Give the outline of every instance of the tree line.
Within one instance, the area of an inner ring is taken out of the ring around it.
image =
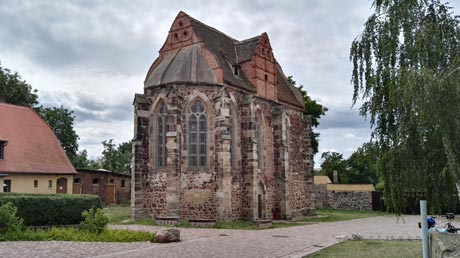
[[[382,175],[378,169],[378,165],[380,160],[378,154],[378,147],[375,142],[371,142],[365,143],[353,153],[347,159],[343,158],[343,154],[329,151],[322,153],[321,157],[323,161],[321,165],[321,170],[316,172],[316,175],[322,175],[327,176],[332,180],[334,170],[338,172],[338,183],[345,184],[374,184],[377,190],[383,190],[383,180]]]

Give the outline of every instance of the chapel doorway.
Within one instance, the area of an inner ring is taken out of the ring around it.
[[[262,199],[262,195],[260,194],[258,194],[258,218],[261,219],[262,219],[263,210]]]
[[[256,218],[261,219],[265,218],[266,217],[265,214],[265,194],[263,185],[259,183],[258,185],[257,194],[257,213],[258,213]]]

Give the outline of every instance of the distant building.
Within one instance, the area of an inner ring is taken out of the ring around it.
[[[78,169],[78,174],[74,175],[73,184],[73,194],[90,194],[99,195],[104,203],[109,204],[119,204],[125,202],[129,202],[130,198],[131,182],[130,175],[120,174],[102,169],[95,170],[85,169]]]
[[[210,220],[296,218],[313,214],[314,208],[310,195],[312,178],[311,119],[304,115],[304,101],[302,93],[290,84],[274,55],[268,35],[264,33],[246,40],[237,40],[191,17],[181,11],[174,20],[157,59],[153,63],[147,74],[144,84],[144,93],[135,95],[135,137],[133,143],[132,202],[134,217],[173,218],[191,220]]]
[[[35,193],[72,193],[72,188],[73,176],[77,173],[68,158],[54,132],[42,118],[35,111],[28,107],[18,106],[4,103],[0,103],[0,182],[3,187],[0,187],[0,192]]]

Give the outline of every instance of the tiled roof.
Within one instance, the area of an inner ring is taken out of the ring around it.
[[[176,52],[168,56],[158,64],[147,79],[144,85],[159,85],[174,82],[187,82],[216,84],[217,81],[212,69],[199,52],[198,46],[192,45],[180,49]]]
[[[255,37],[241,41],[235,44],[238,61],[240,63],[242,63],[251,60],[253,56],[255,50],[260,39],[260,35]]]
[[[225,82],[231,85],[238,86],[247,90],[256,91],[255,89],[247,79],[242,72],[241,74],[241,78],[236,77],[233,73],[231,65],[235,65],[239,63],[236,53],[235,45],[238,41],[221,32],[216,29],[209,26],[189,16],[195,31],[199,37],[203,40],[206,46],[214,55],[223,71],[223,77]]]
[[[80,173],[92,173],[101,174],[110,175],[126,177],[130,178],[132,176],[129,174],[120,173],[109,171],[111,170],[99,169],[77,169],[77,172]]]
[[[184,12],[179,12],[178,17],[184,15],[189,19],[194,31],[204,45],[213,55],[216,59],[218,67],[222,69],[223,81],[227,84],[238,87],[251,92],[256,92],[255,86],[251,84],[244,72],[239,73],[239,76],[234,75],[233,66],[238,66],[252,59],[262,36],[260,35],[245,40],[239,41],[214,28],[207,25],[195,19]],[[162,85],[175,82],[187,82],[212,84],[216,83],[216,79],[211,69],[199,52],[197,46],[192,46],[188,45],[176,51],[171,51],[165,56],[155,61],[149,70],[144,83],[144,87],[148,87]],[[276,63],[277,84],[278,100],[302,109],[304,108],[303,96],[298,89],[289,84],[280,66]]]
[[[278,98],[280,101],[288,103],[301,108],[303,109],[304,107],[304,100],[300,90],[291,85],[287,80],[287,79],[282,70],[281,66],[277,63],[276,62],[277,76],[277,80],[276,78],[278,93]]]
[[[346,192],[368,192],[375,191],[375,187],[371,184],[327,184],[327,191]]]
[[[0,161],[0,173],[31,173],[54,174],[75,174],[76,172],[65,153],[53,131],[47,124],[35,111],[30,108],[2,103],[0,103],[0,135],[8,141],[4,151],[4,159]]]

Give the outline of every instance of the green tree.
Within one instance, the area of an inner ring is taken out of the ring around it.
[[[341,183],[346,183],[346,180],[344,176],[344,172],[345,172],[347,167],[346,160],[343,159],[343,155],[339,153],[335,152],[323,152],[321,156],[322,160],[323,158],[323,162],[321,165],[321,174],[327,176],[332,180],[333,180],[333,172],[335,169],[338,173],[338,182]]]
[[[362,147],[358,148],[346,161],[347,167],[345,174],[346,178],[346,183],[355,184],[379,184],[379,175],[377,165],[379,163],[378,152],[378,146],[372,142],[364,143]]]
[[[131,147],[132,146],[131,142],[124,142],[119,144],[118,147],[113,143],[113,139],[109,139],[111,140],[106,140],[102,142],[104,149],[102,153],[102,168],[115,172],[124,173],[130,173],[132,152]]]
[[[308,96],[306,91],[303,90],[303,85],[297,86],[295,81],[292,76],[288,76],[287,80],[290,84],[299,89],[302,94],[304,98],[304,115],[309,115],[311,118],[313,128],[317,128],[319,124],[319,120],[328,110],[328,108],[318,103],[309,96]],[[320,134],[318,133],[312,132],[311,137],[311,141],[313,150],[313,154],[318,153],[318,148],[319,142],[318,144]]]
[[[79,138],[74,129],[74,124],[75,116],[73,116],[73,112],[62,106],[58,108],[54,107],[50,108],[38,107],[36,110],[54,131],[62,146],[67,155],[73,164],[76,164],[77,160],[78,142]]]
[[[67,109],[62,106],[58,108],[56,107],[47,107],[39,106],[37,91],[36,89],[32,89],[32,86],[26,83],[17,72],[13,73],[8,69],[0,67],[0,102],[10,103],[15,105],[28,106],[34,108],[37,113],[52,127],[55,133],[72,164],[79,166],[78,162],[80,162],[77,157],[78,145],[78,140],[79,138],[74,129],[74,124],[75,118],[72,111]]]
[[[26,106],[32,107],[38,104],[38,99],[37,90],[32,88],[25,80],[22,80],[21,76],[16,72],[12,73],[9,69],[1,67],[1,62],[0,64],[0,102],[3,102],[17,105]]]
[[[88,158],[88,154],[86,149],[82,149],[84,150],[77,152],[77,153],[73,161],[73,166],[78,169],[99,169],[100,167],[99,161]]]
[[[363,103],[360,109],[361,114],[369,117],[373,128],[372,135],[379,147],[379,169],[382,173],[385,187],[384,199],[389,210],[399,213],[405,208],[404,191],[426,191],[431,210],[435,212],[454,207],[455,201],[455,182],[459,174],[460,134],[460,30],[459,21],[455,19],[449,5],[436,0],[376,0],[373,4],[375,11],[367,20],[364,30],[351,44],[350,59],[353,64],[352,81],[354,88],[353,103],[361,99]]]

